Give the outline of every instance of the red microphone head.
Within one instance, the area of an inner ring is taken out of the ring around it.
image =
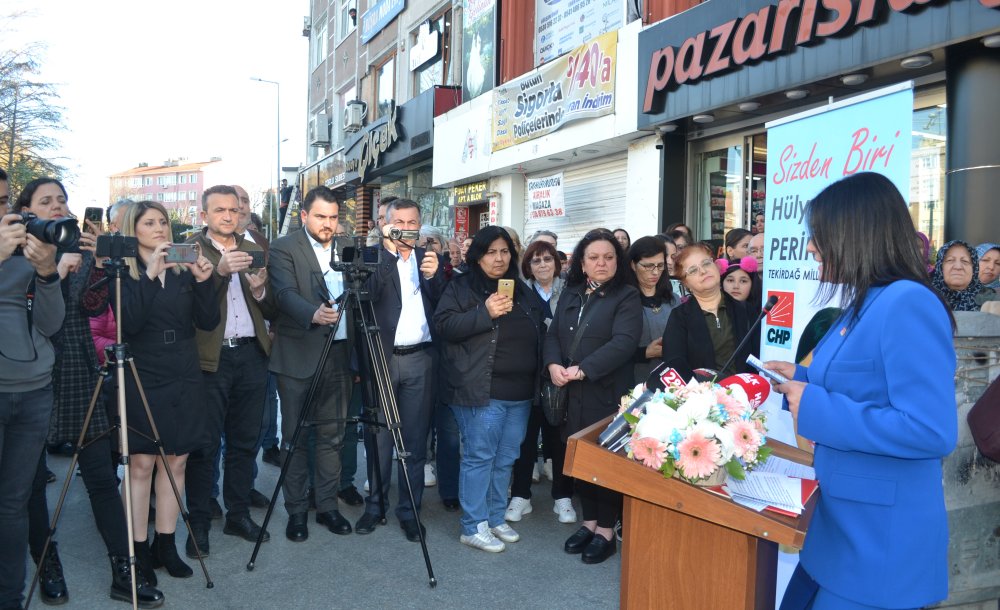
[[[665,368],[660,375],[660,380],[662,383],[664,388],[674,385],[679,386],[685,386],[686,382],[676,370],[672,368]]]
[[[740,387],[747,395],[750,406],[755,409],[759,407],[765,402],[769,395],[771,390],[771,385],[766,379],[759,375],[747,373],[743,373],[728,377],[718,382],[721,387],[728,388],[735,386]]]

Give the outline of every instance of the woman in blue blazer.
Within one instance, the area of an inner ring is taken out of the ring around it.
[[[838,289],[843,312],[817,346],[809,368],[783,362],[769,362],[767,366],[795,380],[776,386],[786,397],[799,434],[815,442],[815,466],[821,492],[797,567],[782,602],[781,609],[918,608],[946,598],[948,533],[940,462],[956,445],[957,423],[954,382],[956,360],[953,345],[953,319],[945,304],[928,284],[913,225],[902,197],[892,183],[880,174],[864,173],[848,177],[825,188],[809,205],[810,252],[821,264],[821,297],[828,301]]]

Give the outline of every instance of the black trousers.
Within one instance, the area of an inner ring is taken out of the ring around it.
[[[576,488],[581,504],[583,521],[597,520],[597,527],[612,529],[621,513],[622,507],[622,497],[620,493],[583,481],[576,481]]]
[[[552,457],[553,463],[553,471],[552,498],[557,499],[570,498],[573,494],[575,481],[572,477],[566,476],[563,472],[567,447],[566,443],[563,439],[561,433],[556,433],[552,439],[553,445]]]
[[[230,519],[249,515],[249,494],[253,484],[256,453],[264,411],[265,394],[267,382],[267,359],[257,341],[236,347],[222,347],[217,372],[203,372],[205,397],[203,404],[207,413],[206,424],[209,428],[210,442],[203,448],[190,453],[186,466],[186,492],[191,523],[207,528],[211,517],[210,502],[214,478],[214,469],[223,435],[226,441],[222,496]]]
[[[548,424],[540,406],[532,405],[525,437],[521,445],[519,458],[515,461],[512,474],[511,497],[531,498],[531,488],[533,467],[537,461],[537,438],[541,431],[544,454],[548,456],[554,453],[553,448],[559,446],[559,432],[557,428]],[[571,486],[569,492],[565,494],[565,489],[559,490],[566,495],[555,496],[555,484],[553,484],[553,497],[557,499],[571,495]],[[553,460],[553,474],[555,478],[555,464]]]

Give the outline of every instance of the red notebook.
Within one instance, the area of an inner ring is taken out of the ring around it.
[[[801,501],[804,506],[819,487],[819,481],[811,479],[799,479],[801,486]],[[731,498],[728,492],[722,485],[705,487],[706,490],[726,498]],[[800,516],[793,512],[774,506],[768,506],[763,510],[768,510],[780,514],[795,517]]]

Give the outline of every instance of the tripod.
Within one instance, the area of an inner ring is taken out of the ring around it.
[[[125,362],[129,363],[132,376],[138,390],[152,434],[152,439],[136,430],[131,430],[153,441],[157,448],[163,465],[167,463],[165,452],[133,359],[122,339],[121,279],[127,268],[124,256],[110,259],[105,265],[106,277],[90,288],[95,289],[113,279],[115,283],[115,295],[116,343],[107,348],[108,358],[101,370],[106,373],[112,358],[115,364],[117,384],[117,413],[119,421],[88,443],[83,444],[106,377],[101,373],[92,395],[61,491],[51,519],[49,531],[40,556],[43,560],[47,555],[60,518],[80,452],[86,447],[116,430],[119,432],[121,458],[120,462],[124,467],[123,481],[133,610],[138,606],[135,564],[134,531],[132,517],[132,501],[128,436],[129,431],[126,407],[125,380]],[[164,467],[180,510],[190,535],[190,523],[177,486],[169,467]],[[38,582],[43,561],[38,562],[26,599],[25,610],[29,607],[33,594]],[[213,588],[215,584],[211,581],[199,548],[198,559],[205,577],[207,588]]]
[[[374,378],[370,378],[362,370],[363,384],[366,388],[366,395],[375,399],[366,401],[367,417],[360,418],[375,447],[377,427],[383,425],[378,422],[376,409],[381,405],[386,419],[385,427],[391,432],[397,456],[402,466],[403,480],[412,506],[416,505],[406,463],[410,455],[405,449],[402,433],[400,416],[381,339],[370,296],[365,288],[368,279],[373,272],[374,264],[361,262],[363,241],[355,237],[357,246],[354,250],[356,259],[351,262],[331,262],[332,269],[343,273],[348,287],[337,300],[341,312],[348,308],[352,312],[356,325],[365,338],[363,345],[365,360]],[[290,464],[292,454],[298,447],[297,441],[312,405],[320,374],[324,370],[329,351],[343,317],[342,315],[332,327],[320,357],[289,445],[261,530],[265,531]],[[432,588],[438,584],[433,572],[419,513],[414,511],[423,556]],[[378,490],[383,489],[377,447],[373,453],[375,480]],[[262,542],[263,533],[260,533],[246,570],[252,571]],[[379,493],[380,522],[386,524],[384,494]]]

